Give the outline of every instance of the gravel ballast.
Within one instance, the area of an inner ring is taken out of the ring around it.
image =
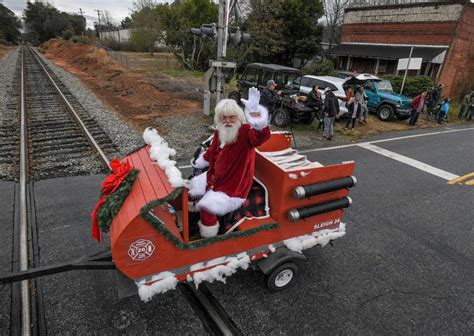
[[[76,77],[70,73],[57,66],[40,54],[41,57],[49,67],[76,98],[79,102],[99,124],[104,131],[116,145],[123,156],[131,151],[144,144],[142,134],[125,123],[115,112],[108,109],[106,105]]]

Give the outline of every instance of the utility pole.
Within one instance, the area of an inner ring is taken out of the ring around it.
[[[226,56],[227,43],[228,35],[228,28],[230,8],[230,4],[231,0],[219,0],[219,11],[217,33],[217,57],[218,65],[216,68],[216,82],[217,86],[216,95],[216,105],[221,99],[221,94],[224,94],[224,75],[223,75],[221,63]]]
[[[98,18],[98,23],[97,30],[99,37],[100,40],[100,27],[101,23],[100,20],[100,16],[101,10],[94,10],[97,12]]]
[[[86,20],[84,16],[84,12],[83,12],[82,8],[79,8],[80,15],[83,17],[84,23],[84,31],[87,28],[87,24]],[[84,32],[83,30],[82,32],[82,36],[84,36]]]
[[[405,71],[405,72],[401,86],[400,93],[400,95],[403,94],[403,91],[406,78],[409,68],[413,52],[414,48],[415,47],[411,46],[409,57]]]

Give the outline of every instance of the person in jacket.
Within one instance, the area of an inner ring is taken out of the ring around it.
[[[465,111],[466,113],[466,117],[468,117],[470,113],[470,103],[471,97],[473,94],[472,90],[471,92],[467,93],[466,94],[463,98],[461,103],[461,107],[460,111],[458,115],[458,119],[463,119],[464,117]]]
[[[438,124],[442,124],[444,119],[447,119],[450,107],[450,102],[449,98],[445,98],[441,105],[440,109],[438,114],[437,121]]]
[[[474,92],[471,92],[471,94],[469,106],[468,120],[471,121],[474,116]]]
[[[273,113],[275,112],[277,105],[278,100],[281,93],[276,91],[277,83],[273,80],[268,80],[266,86],[262,91],[260,97],[260,104],[267,108],[267,109],[269,113],[270,120],[272,120]]]
[[[350,124],[352,129],[355,128],[356,121],[360,116],[362,109],[362,105],[360,100],[360,96],[355,96],[353,100],[349,103],[348,110],[349,114],[349,118],[346,124],[345,129],[347,130]]]
[[[318,130],[322,127],[324,131],[324,120],[323,107],[324,103],[322,99],[321,94],[317,85],[314,85],[311,92],[308,94],[308,98],[305,102],[306,106],[307,106],[316,110],[316,117],[319,121]]]
[[[339,104],[337,99],[335,95],[329,87],[324,90],[325,97],[324,102],[324,125],[323,138],[324,138],[330,141],[333,139],[334,130],[333,128],[336,115],[339,113]]]
[[[409,125],[415,126],[417,122],[418,118],[420,114],[423,110],[425,106],[427,94],[427,90],[421,94],[415,97],[412,101],[412,111],[409,122]]]
[[[235,100],[239,107],[244,108],[244,106],[241,100],[242,98],[241,90],[241,86],[238,82],[236,85],[236,90],[232,91],[227,98]]]
[[[369,110],[367,105],[367,101],[365,91],[363,86],[359,86],[355,94],[355,97],[359,97],[359,101],[361,105],[361,112],[359,118],[359,122],[365,124],[369,123],[368,122],[368,118]]]
[[[433,111],[440,102],[442,98],[443,91],[444,85],[440,83],[437,87],[437,88],[432,91],[430,96],[430,100],[428,102],[428,106],[427,104],[429,114],[433,114]]]
[[[216,105],[214,118],[217,127],[210,147],[196,159],[192,167],[200,169],[208,167],[208,171],[192,178],[189,191],[189,195],[194,198],[202,196],[196,206],[200,211],[200,220],[198,224],[201,236],[204,238],[216,236],[219,229],[218,216],[222,216],[235,210],[242,206],[251,188],[253,181],[255,161],[255,148],[270,139],[270,130],[268,126],[268,112],[265,107],[259,105],[260,94],[256,88],[250,88],[248,100],[242,100],[245,106],[245,114],[233,99],[223,99]]]

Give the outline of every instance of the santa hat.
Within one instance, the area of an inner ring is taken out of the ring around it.
[[[246,121],[245,116],[242,110],[238,105],[234,99],[222,99],[216,106],[215,111],[214,122],[217,124],[221,123],[220,118],[222,116],[237,116],[238,118],[242,123]]]
[[[245,115],[249,124],[256,130],[261,130],[268,126],[268,110],[264,106],[259,104],[260,98],[260,93],[255,87],[249,88],[248,100],[242,99],[241,100],[245,106]],[[254,117],[250,114],[253,112],[260,112],[260,117]]]

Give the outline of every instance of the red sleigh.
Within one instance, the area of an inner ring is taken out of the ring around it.
[[[294,260],[305,258],[301,251],[316,245],[323,245],[345,234],[345,224],[341,221],[343,210],[352,204],[347,190],[357,182],[353,176],[354,162],[325,166],[310,161],[291,148],[291,136],[287,133],[273,133],[268,141],[257,149],[255,168],[255,185],[264,191],[264,210],[259,217],[243,218],[232,224],[229,232],[210,238],[191,239],[189,234],[190,222],[188,193],[185,187],[173,188],[165,172],[150,159],[149,146],[143,147],[126,158],[139,172],[128,195],[110,226],[110,239],[112,255],[115,264],[122,273],[136,282],[142,299],[147,300],[154,294],[173,288],[180,281],[194,281],[197,285],[202,281],[222,280],[226,276],[232,274],[238,268],[247,268],[251,263],[266,274],[267,287],[279,291],[290,284],[296,270]]]

